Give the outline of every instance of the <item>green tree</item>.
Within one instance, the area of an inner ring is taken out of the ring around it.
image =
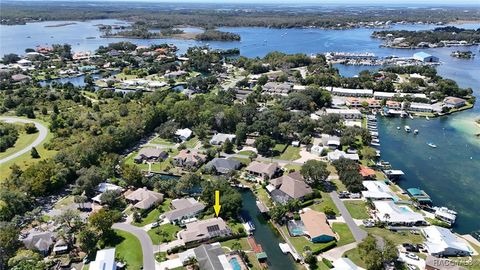
[[[360,152],[362,158],[368,161],[373,160],[376,158],[376,150],[374,148],[370,147],[363,147]]]
[[[91,254],[96,251],[95,250],[98,240],[98,236],[96,232],[91,229],[87,227],[83,229],[78,233],[78,240],[80,244],[80,248],[87,254]]]
[[[317,261],[318,263],[317,257],[313,254],[309,253],[311,254],[308,254],[305,258],[305,262],[309,265],[309,269],[316,269],[317,267]]]
[[[323,210],[326,216],[328,217],[332,217],[336,216],[336,213],[332,207],[327,205],[327,206],[324,207]]]
[[[45,269],[47,268],[45,262],[43,262],[43,256],[37,252],[31,250],[27,250],[21,249],[22,250],[18,250],[14,257],[10,258],[8,262],[8,266],[13,270],[13,269],[18,270],[26,270]]]
[[[122,164],[121,169],[121,174],[123,178],[127,184],[128,185],[137,187],[142,185],[143,176],[140,170],[137,166],[130,164]]]
[[[309,160],[303,164],[301,169],[300,172],[301,174],[304,178],[306,183],[310,185],[315,187],[319,187],[326,180],[330,173],[327,169],[327,167],[326,163],[321,161],[315,160]]]
[[[31,152],[31,157],[35,159],[41,158],[40,157],[40,156],[38,152],[35,147],[32,147]]]
[[[270,149],[275,146],[275,141],[270,138],[269,136],[264,135],[259,137],[255,140],[255,146],[259,154],[263,155],[267,155],[270,153]]]
[[[82,220],[78,211],[72,209],[63,210],[60,214],[55,216],[54,219],[55,224],[60,225],[62,225],[68,227],[71,232],[73,232],[77,230],[81,225],[82,224]]]
[[[14,255],[16,251],[22,244],[19,240],[19,236],[20,230],[14,224],[5,222],[0,222],[0,265],[7,265],[9,259]]]
[[[92,214],[89,218],[89,224],[90,224],[92,228],[96,229],[101,237],[111,233],[112,231],[112,225],[117,221],[118,221],[122,214],[117,211],[107,210],[103,208],[98,211]]]
[[[223,149],[223,153],[224,152],[228,154],[232,153],[233,151],[234,146],[232,142],[228,139],[225,139],[227,140],[223,143],[222,147]]]

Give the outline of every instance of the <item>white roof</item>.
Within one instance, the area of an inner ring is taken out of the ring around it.
[[[363,197],[367,198],[378,199],[393,199],[392,191],[390,189],[384,182],[380,181],[364,181],[362,182],[363,186],[368,190],[366,191],[362,191],[362,193]]]
[[[333,270],[366,270],[354,264],[350,259],[346,258],[339,258],[332,263],[334,267]]]
[[[431,104],[423,103],[411,103],[410,106],[410,108],[416,108],[427,109],[432,110],[433,108]]]
[[[123,191],[123,188],[119,186],[110,183],[104,182],[103,182],[98,185],[97,190],[98,192],[103,193],[107,191],[114,190],[116,191],[117,190]]]
[[[452,249],[470,253],[472,252],[466,243],[462,241],[448,229],[442,227],[436,226],[429,226],[421,229],[426,239],[425,245],[429,253],[437,254],[441,253],[447,249]]]
[[[373,90],[369,89],[353,89],[345,88],[333,87],[332,90],[333,93],[352,94],[372,95],[373,95]]]
[[[344,115],[351,114],[357,114],[361,115],[361,112],[357,109],[337,109],[327,108],[325,110],[327,114],[346,114]]]
[[[186,128],[184,129],[178,129],[175,134],[178,136],[188,139],[192,134],[192,130],[188,129],[190,128]]]
[[[414,212],[407,206],[405,205],[401,207],[397,205],[392,201],[374,201],[375,208],[378,212],[377,216],[381,221],[393,223],[407,223],[426,222],[422,214]]]
[[[336,151],[330,152],[327,155],[328,159],[332,161],[335,160],[339,160],[340,158],[344,158],[354,160],[359,160],[359,155],[357,154],[349,154],[339,150],[334,150]]]
[[[115,248],[111,248],[109,249],[105,249],[97,251],[96,257],[95,261],[91,261],[89,269],[92,270],[116,270],[115,255]]]

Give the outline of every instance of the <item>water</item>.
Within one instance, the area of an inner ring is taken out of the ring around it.
[[[480,140],[473,135],[480,132],[480,128],[474,124],[474,118],[480,118],[480,106],[477,105],[474,109],[448,116],[427,121],[423,119],[381,119],[378,126],[381,137],[382,158],[391,162],[394,167],[401,169],[406,173],[406,178],[399,183],[403,188],[419,187],[425,190],[432,198],[435,205],[443,205],[454,209],[459,213],[455,231],[466,233],[480,229],[479,211],[472,206],[477,205],[480,195],[479,179],[477,175],[480,170]],[[370,52],[380,56],[396,55],[401,56],[410,56],[418,50],[380,48],[381,40],[369,38],[374,29],[327,30],[317,29],[274,29],[245,27],[220,29],[240,34],[243,39],[239,42],[201,42],[189,40],[162,39],[158,40],[120,39],[102,39],[95,24],[126,23],[118,20],[99,20],[86,22],[78,22],[74,25],[48,28],[43,26],[62,22],[46,22],[15,26],[0,26],[0,55],[11,52],[23,53],[25,48],[33,48],[38,45],[49,45],[53,43],[68,43],[72,45],[73,50],[95,50],[98,46],[123,40],[127,40],[140,45],[146,45],[162,43],[174,43],[182,54],[190,46],[209,44],[212,48],[228,49],[239,48],[242,55],[249,57],[261,57],[272,51],[277,50],[287,53],[300,53],[313,54],[332,51],[359,52]],[[443,48],[422,50],[439,57],[443,64],[437,68],[439,75],[457,81],[461,87],[471,87],[480,103],[480,59],[479,46],[468,48],[478,54],[474,60],[465,60],[449,57],[452,51],[465,48]],[[375,70],[379,67],[368,67],[335,65],[343,76],[355,76],[363,69]],[[397,131],[395,127],[405,125],[420,129],[420,134],[415,138]],[[437,27],[432,25],[396,25],[393,29],[419,30]],[[479,28],[480,24],[467,24],[458,26],[466,28]],[[432,149],[425,144],[430,141],[438,145],[438,149]],[[96,39],[86,39],[92,36]]]
[[[250,190],[246,191],[241,191],[243,203],[242,211],[245,211],[250,216],[255,227],[254,236],[256,242],[262,246],[268,257],[267,261],[270,269],[276,270],[277,269],[295,269],[294,262],[291,255],[285,256],[280,249],[278,244],[282,241],[281,237],[275,234],[263,217],[256,205],[256,197]]]
[[[230,258],[229,262],[232,267],[233,270],[240,270],[242,269],[236,257],[235,257],[231,259]]]

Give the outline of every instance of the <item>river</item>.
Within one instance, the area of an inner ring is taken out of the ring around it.
[[[278,244],[283,241],[280,236],[275,234],[268,223],[263,217],[256,205],[256,198],[252,191],[248,190],[248,191],[243,190],[241,192],[243,204],[242,211],[246,212],[253,222],[256,229],[254,232],[254,237],[257,243],[261,245],[263,249],[267,254],[268,258],[267,261],[270,269],[274,270],[281,269],[295,269],[294,261],[290,255],[287,256],[283,254]]]
[[[480,118],[480,108],[478,104],[474,109],[448,116],[427,121],[423,119],[406,120],[396,119],[380,119],[379,124],[382,158],[391,162],[394,167],[401,169],[406,173],[405,179],[399,183],[403,188],[420,187],[430,194],[435,204],[451,207],[459,212],[458,219],[455,230],[461,233],[467,233],[480,230],[480,221],[478,207],[474,207],[480,200],[480,139],[475,138],[473,134],[480,133],[480,128],[474,124],[474,118]],[[74,51],[83,50],[93,50],[102,45],[123,40],[128,40],[140,45],[147,45],[157,43],[174,43],[182,54],[190,46],[207,44],[211,47],[224,49],[239,48],[242,55],[249,57],[261,57],[271,51],[277,50],[287,53],[319,53],[331,51],[358,52],[370,52],[380,56],[396,55],[401,56],[410,56],[419,50],[380,48],[381,40],[369,38],[374,29],[327,30],[319,29],[278,29],[245,27],[220,29],[240,34],[242,39],[240,42],[202,42],[190,40],[163,39],[157,40],[122,39],[102,39],[95,25],[100,23],[109,24],[115,23],[124,24],[125,22],[114,20],[99,20],[95,21],[80,22],[62,27],[44,27],[64,22],[45,22],[11,26],[0,26],[0,56],[9,53],[23,53],[26,48],[55,43],[70,43]],[[440,75],[457,81],[461,87],[472,87],[475,95],[480,101],[480,54],[478,45],[470,48],[478,55],[472,60],[457,59],[450,56],[451,51],[465,48],[440,48],[423,50],[440,58],[441,64],[437,69]],[[365,67],[336,65],[343,76],[353,76],[363,69],[377,69],[373,67]],[[397,131],[395,127],[405,125],[420,129],[420,134],[415,138]],[[393,29],[419,30],[437,27],[432,25],[394,25]],[[466,28],[479,28],[480,24],[466,24],[458,26]],[[426,148],[426,143],[430,141],[438,145],[437,149]]]

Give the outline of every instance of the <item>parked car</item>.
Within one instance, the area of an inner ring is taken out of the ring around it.
[[[419,260],[419,258],[416,254],[409,252],[408,251],[405,255],[406,257],[414,260]]]
[[[365,227],[370,228],[375,226],[375,222],[374,221],[370,219],[367,219],[362,221]]]
[[[408,243],[403,243],[402,245],[408,253],[409,252],[418,252],[419,250],[417,246],[417,245],[412,244]]]
[[[416,266],[411,264],[407,264],[407,268],[410,270],[417,270],[417,267]]]
[[[350,193],[346,191],[341,191],[339,194],[339,198],[348,198],[350,197]]]
[[[361,198],[361,194],[359,193],[351,193],[349,197],[352,199],[357,199]]]
[[[151,228],[155,228],[160,226],[160,222],[155,222],[151,224]]]

